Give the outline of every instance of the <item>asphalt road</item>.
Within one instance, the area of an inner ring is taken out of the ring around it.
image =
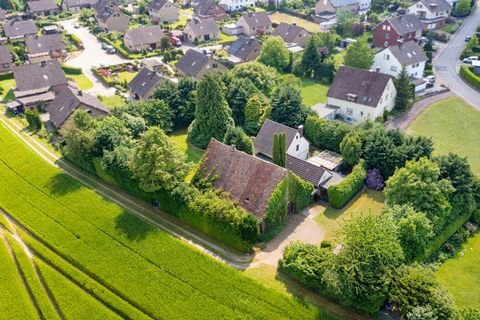
[[[451,38],[445,47],[441,49],[442,51],[433,59],[433,65],[437,75],[437,80],[448,86],[453,93],[462,98],[475,108],[480,110],[480,92],[474,89],[462,80],[458,73],[461,63],[459,57],[465,46],[465,36],[472,35],[476,32],[476,28],[480,23],[480,7],[477,7],[476,11],[466,19],[459,29]]]

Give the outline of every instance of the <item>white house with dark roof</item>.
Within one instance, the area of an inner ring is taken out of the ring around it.
[[[372,71],[344,66],[341,66],[327,93],[327,106],[332,107],[337,109],[337,115],[341,116],[346,122],[353,124],[360,123],[369,120],[374,120],[383,115],[385,111],[391,111],[394,107],[397,92],[391,76],[377,71]]]
[[[286,153],[292,156],[303,160],[307,159],[310,145],[307,139],[303,135],[303,125],[296,129],[295,129],[271,120],[267,119],[263,124],[256,137],[254,143],[255,154],[260,154],[269,158],[272,158],[273,141],[275,133],[285,133],[286,137]]]
[[[249,36],[254,36],[269,33],[272,31],[272,24],[270,19],[265,12],[261,12],[251,13],[251,12],[242,15],[237,21],[237,26],[242,27],[242,31],[244,35]]]
[[[160,48],[161,43],[161,39],[165,36],[159,25],[153,25],[151,26],[143,26],[127,30],[125,34],[123,39],[125,47],[129,50],[133,52],[143,51],[149,49],[156,49]]]
[[[150,2],[148,6],[148,12],[151,19],[156,23],[171,23],[179,20],[179,12],[177,7],[172,1],[166,0],[155,0]]]
[[[215,20],[212,18],[202,19],[194,18],[188,22],[185,26],[183,32],[185,39],[190,42],[195,42],[195,38],[199,42],[217,40],[219,39],[220,30],[217,25]]]
[[[256,1],[254,0],[219,0],[219,4],[224,7],[229,11],[235,11],[244,9],[247,7],[254,7]]]
[[[408,74],[411,78],[422,78],[424,73],[425,65],[428,59],[423,50],[417,43],[410,41],[411,42],[401,43],[391,46],[380,51],[375,56],[374,62],[372,69],[379,68],[380,72],[396,77],[400,74],[402,67],[405,67]]]
[[[407,12],[413,14],[417,15],[423,24],[425,29],[438,29],[444,26],[446,21],[450,15],[452,7],[446,0],[421,0],[407,8]]]

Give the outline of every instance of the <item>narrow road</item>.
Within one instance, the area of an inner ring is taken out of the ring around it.
[[[91,80],[94,86],[86,92],[97,95],[111,96],[115,94],[115,89],[104,85],[103,82],[94,75],[92,68],[102,64],[108,66],[128,62],[129,60],[123,58],[116,54],[107,54],[101,47],[100,41],[93,35],[89,31],[86,27],[75,28],[74,26],[77,22],[76,18],[58,22],[67,32],[76,36],[83,42],[84,49],[78,56],[66,61],[66,64],[72,66],[81,68],[86,76]]]
[[[461,63],[459,58],[466,44],[465,41],[465,36],[472,35],[476,32],[476,28],[480,23],[480,5],[469,17],[465,19],[462,25],[438,55],[433,60],[433,65],[437,75],[437,80],[449,87],[451,91],[477,109],[480,110],[480,92],[474,89],[462,80],[458,73],[459,68]]]

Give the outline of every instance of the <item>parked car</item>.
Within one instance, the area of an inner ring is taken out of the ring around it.
[[[432,75],[428,75],[430,76],[426,76],[426,77],[422,79],[425,81],[432,84],[435,83],[436,77],[437,76]]]
[[[116,53],[116,49],[112,47],[113,48],[108,48],[107,51],[108,54],[115,54]]]
[[[472,36],[466,36],[465,41],[466,42],[470,41],[472,38]]]
[[[432,88],[434,85],[435,84],[431,82],[427,82],[426,86],[427,90],[428,88]]]
[[[75,23],[74,25],[74,29],[75,28],[77,29],[81,27],[79,23]]]
[[[181,47],[182,45],[182,44],[181,40],[177,37],[172,37],[170,38],[171,44],[172,45],[176,47]]]
[[[101,46],[103,50],[106,50],[108,46],[108,44],[104,42],[101,42]]]
[[[464,58],[463,61],[464,63],[471,64],[473,60],[474,61],[479,60],[479,57],[477,56],[469,56],[471,57]]]

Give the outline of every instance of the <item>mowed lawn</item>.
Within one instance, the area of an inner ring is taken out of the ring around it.
[[[118,95],[114,95],[112,96],[99,96],[99,100],[108,108],[110,109],[114,109],[116,107],[122,107],[126,105],[127,105],[127,103],[124,97]]]
[[[14,79],[8,79],[0,81],[0,86],[2,89],[1,97],[2,101],[0,102],[4,103],[7,103],[14,100],[13,88],[14,88],[16,84]]]
[[[335,233],[342,228],[344,224],[361,215],[379,215],[384,207],[385,197],[382,192],[367,189],[359,195],[342,209],[334,209],[330,207],[326,207],[318,206],[318,209],[322,211],[314,220],[325,229],[325,240],[331,240],[335,237]]]
[[[270,20],[274,23],[278,24],[282,23],[282,22],[291,24],[294,23],[312,33],[316,33],[320,32],[320,25],[317,23],[296,17],[295,16],[280,12],[278,12],[278,11],[274,13],[269,15]]]
[[[431,137],[434,141],[435,145],[434,155],[446,154],[450,152],[467,157],[473,171],[480,176],[480,112],[476,110],[459,98],[452,97],[434,104],[421,114],[410,126],[408,130],[409,133]]]
[[[69,74],[71,75],[67,75],[67,78],[71,79],[76,82],[78,89],[83,90],[87,90],[93,87],[93,83],[91,81],[86,75],[82,74],[77,75]]]
[[[181,130],[177,130],[172,133],[170,137],[175,143],[180,151],[186,154],[188,162],[198,163],[201,159],[204,153],[204,151],[188,143],[187,138],[187,129],[183,129]]]
[[[35,237],[34,244],[47,247],[50,253],[42,255],[47,262],[60,266],[67,274],[80,273],[86,279],[76,282],[90,293],[89,288],[102,287],[96,294],[103,297],[103,304],[118,315],[128,305],[128,314],[143,313],[143,318],[166,319],[232,319],[236,318],[265,319],[319,319],[320,312],[314,307],[280,293],[244,276],[238,271],[219,262],[204,253],[143,221],[79,183],[42,159],[0,123],[0,206],[31,234],[23,237]],[[50,273],[48,267],[40,266],[45,275],[48,284],[55,284],[60,278]],[[6,298],[0,303],[22,305],[22,299]],[[61,300],[60,305],[68,305],[69,301]],[[57,294],[62,294],[62,288],[56,288]],[[90,319],[95,317],[95,312],[92,308]]]
[[[447,287],[449,292],[453,295],[457,304],[462,307],[472,307],[480,309],[480,235],[477,235],[472,238],[464,245],[464,249],[454,258],[447,260],[438,271],[437,274],[438,279]]]
[[[327,99],[327,92],[329,88],[328,86],[322,84],[317,81],[312,80],[303,78],[301,81],[301,93],[304,103],[307,107],[311,107],[318,103],[325,103]]]

